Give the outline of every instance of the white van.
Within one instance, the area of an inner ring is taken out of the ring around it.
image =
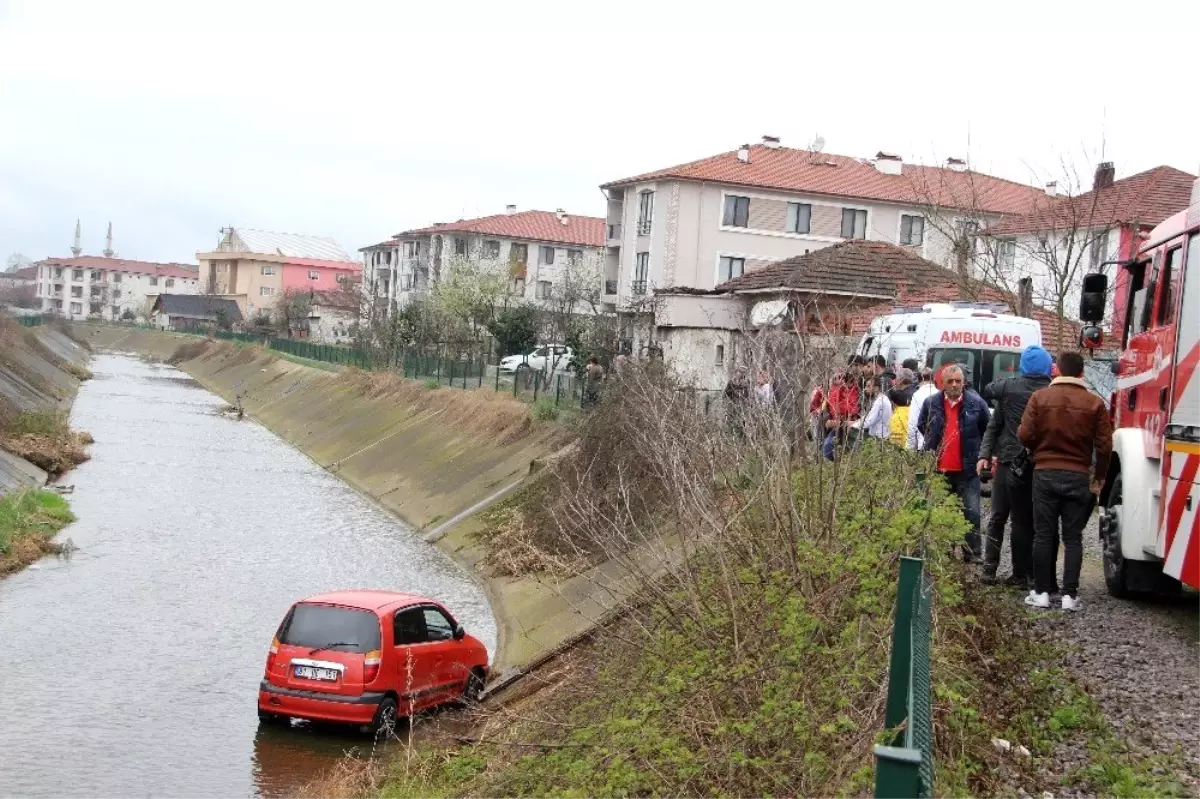
[[[936,369],[945,363],[954,362],[964,366],[969,385],[977,391],[994,380],[1018,375],[1021,352],[1028,346],[1042,344],[1040,324],[1036,320],[1012,315],[1006,306],[985,303],[953,302],[896,308],[891,313],[875,318],[861,341],[857,352],[869,358],[882,354],[890,365],[897,366],[906,359],[915,358],[922,364]]]

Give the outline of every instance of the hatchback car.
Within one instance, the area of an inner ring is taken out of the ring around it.
[[[545,345],[536,348],[528,354],[506,356],[500,360],[498,368],[503,373],[514,373],[521,370],[528,369],[535,371],[548,371],[552,373],[558,371],[568,369],[574,360],[573,350],[569,347],[561,345]]]
[[[472,702],[480,697],[487,675],[488,658],[485,646],[467,632],[441,604],[423,597],[387,591],[355,590],[317,595],[294,604],[283,619],[270,646],[258,700],[258,715],[262,723],[284,722],[291,718],[352,724],[374,734],[391,733],[398,718],[450,701]]]

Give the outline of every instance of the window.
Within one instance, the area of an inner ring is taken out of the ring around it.
[[[726,195],[722,224],[726,226],[741,227],[748,227],[749,197]]]
[[[634,294],[641,295],[646,293],[649,265],[649,252],[641,252],[636,255],[635,269],[632,290]]]
[[[98,302],[92,302],[89,306],[89,314],[98,314],[102,313],[102,303]]]
[[[78,314],[82,313],[82,304],[77,302],[72,302],[70,305],[70,312],[73,314]]]
[[[80,298],[82,297],[82,286],[71,286],[71,297]]]
[[[652,228],[652,224],[654,200],[654,191],[646,190],[639,193],[638,230],[638,235],[646,235],[650,233]]]
[[[859,209],[844,208],[842,214],[841,237],[847,239],[861,239],[865,238],[866,219],[867,211]]]
[[[260,296],[272,296],[276,293],[276,289],[274,287],[264,286],[260,286]]]
[[[810,232],[811,217],[811,204],[788,203],[787,231],[802,234],[806,234]]]
[[[1099,270],[1100,266],[1107,258],[1109,239],[1109,234],[1107,230],[1093,239],[1089,256],[1091,270],[1095,271]]]
[[[83,269],[73,269],[72,280],[79,281],[83,280]]]
[[[718,283],[722,283],[735,277],[741,276],[744,272],[745,258],[737,257],[721,256],[719,262]]]
[[[56,267],[54,270],[54,277],[61,278],[63,270],[61,267]]]
[[[113,289],[112,295],[114,299],[119,299],[122,295],[122,291],[119,289]]]
[[[404,242],[404,254],[406,258],[418,258],[420,254],[420,242],[412,241]]]
[[[582,261],[583,255],[582,251],[577,249],[567,249],[567,258],[568,264],[574,265],[579,263]]]
[[[725,362],[725,349],[723,344],[717,344],[715,350],[715,366],[723,366]]]
[[[156,276],[151,276],[149,279],[149,284],[152,286],[157,286],[158,284],[158,277]]]
[[[427,635],[425,640],[432,641],[440,641],[453,639],[455,624],[444,614],[436,608],[423,608],[424,621]]]
[[[1016,244],[1016,239],[1003,239],[998,242],[997,267],[1001,269],[1011,269],[1015,266]]]
[[[900,242],[902,245],[919,246],[923,244],[924,219],[920,216],[902,215],[901,220]]]
[[[103,272],[98,270],[93,270],[90,275],[90,279],[94,281],[99,281],[103,279]]]
[[[467,240],[464,238],[456,238],[454,240],[454,252],[456,256],[467,256]]]
[[[174,287],[175,282],[173,278],[167,278],[165,284],[167,288],[171,288]]]
[[[523,296],[525,292],[525,282],[524,278],[515,278],[511,280],[510,289],[510,294],[514,296]]]
[[[272,276],[276,274],[276,270],[274,265],[263,265],[261,268],[261,274],[265,276]]]
[[[400,287],[401,291],[408,291],[412,289],[412,275],[405,274],[401,276]],[[384,289],[384,294],[387,294],[386,283]]]
[[[549,281],[538,281],[536,285],[536,297],[539,299],[550,299],[552,292],[552,283]]]
[[[112,275],[112,282],[117,283],[122,282],[122,274],[115,272]]]
[[[117,318],[121,313],[119,305],[111,305],[111,314],[113,318]]]
[[[308,273],[308,279],[311,281],[318,281],[320,278],[320,272],[315,270],[309,270]]]
[[[482,247],[482,257],[487,258],[500,258],[500,242],[497,240],[484,240]]]
[[[1158,303],[1157,319],[1160,326],[1170,324],[1174,317],[1172,285],[1173,275],[1182,251],[1182,246],[1170,249],[1165,256],[1163,269],[1159,281],[1161,285],[1160,295]]]
[[[555,259],[555,248],[551,247],[543,246],[539,248],[539,264],[544,265],[549,265],[554,263]]]

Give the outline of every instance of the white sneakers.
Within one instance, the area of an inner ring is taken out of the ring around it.
[[[1041,609],[1049,609],[1051,605],[1049,593],[1039,593],[1032,589],[1024,599],[1024,603],[1032,608]],[[1061,601],[1061,606],[1064,611],[1080,611],[1082,604],[1082,600],[1076,597],[1072,597],[1064,594]]]
[[[1048,593],[1039,593],[1032,589],[1024,600],[1025,604],[1035,608],[1043,609],[1047,609],[1051,607],[1050,601]]]

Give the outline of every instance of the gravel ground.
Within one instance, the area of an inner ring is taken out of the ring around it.
[[[1200,598],[1190,592],[1175,600],[1120,600],[1109,596],[1105,590],[1096,514],[1083,534],[1085,553],[1080,592],[1084,604],[1081,612],[1044,611],[1036,614],[1035,635],[1067,646],[1069,653],[1065,664],[1103,709],[1116,734],[1135,751],[1160,754],[1182,749],[1187,761],[1186,772],[1178,777],[1200,796]],[[1063,771],[1087,762],[1087,752],[1066,750],[1056,756]],[[1008,569],[1007,535],[1000,574]],[[1021,602],[1021,596],[1014,591],[1014,602]],[[984,507],[985,526],[990,508]]]

